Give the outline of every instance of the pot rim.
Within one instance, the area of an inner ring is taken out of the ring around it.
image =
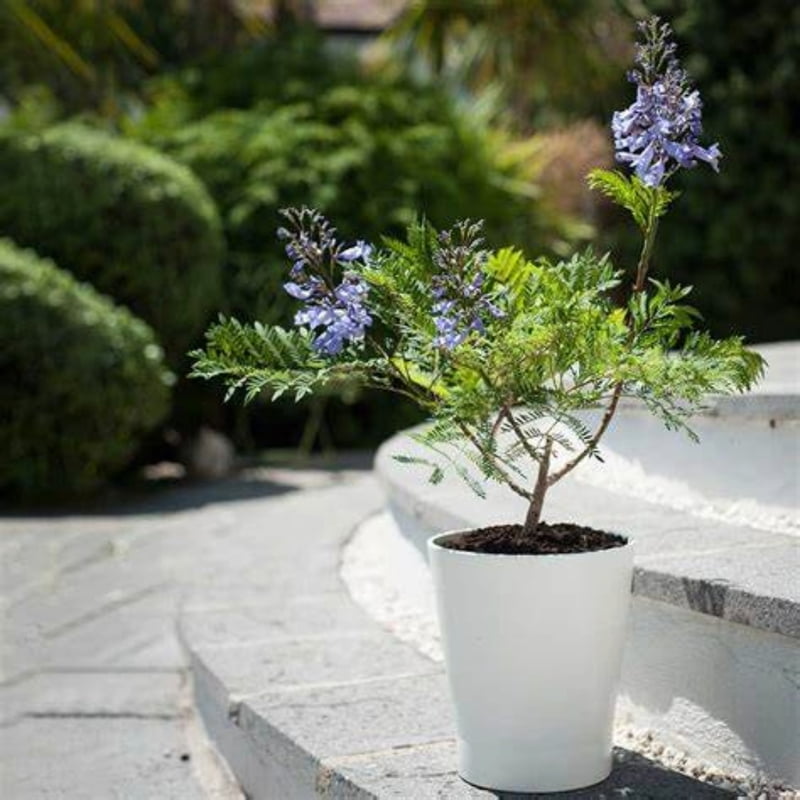
[[[426,544],[429,551],[436,551],[444,553],[452,557],[476,558],[501,560],[506,559],[514,560],[535,559],[564,559],[584,557],[594,557],[612,553],[629,551],[633,549],[635,544],[633,537],[615,534],[625,539],[625,543],[621,546],[577,553],[520,554],[490,553],[485,553],[447,548],[439,544],[437,540],[482,529],[482,527],[466,528],[441,532],[428,537]]]

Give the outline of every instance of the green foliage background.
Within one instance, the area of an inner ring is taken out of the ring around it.
[[[122,119],[121,131],[185,164],[205,183],[219,208],[227,242],[223,297],[219,310],[250,320],[290,325],[297,305],[282,290],[289,266],[275,235],[281,207],[306,204],[317,207],[337,221],[343,238],[378,241],[382,235],[399,235],[419,213],[440,227],[464,217],[485,219],[487,237],[493,245],[515,242],[532,252],[561,252],[586,229],[550,209],[527,171],[527,147],[493,126],[471,105],[462,105],[446,92],[404,78],[360,70],[346,57],[330,53],[319,34],[301,27],[290,35],[247,48],[153,83],[149,91],[147,113]],[[329,442],[339,446],[375,445],[399,427],[419,420],[419,413],[408,404],[345,386],[312,403],[312,418],[323,403]],[[277,404],[268,408],[258,403],[245,410],[214,408],[214,394],[183,388],[182,422],[207,418],[235,433],[239,444],[294,445],[309,413],[308,405]]]
[[[55,259],[60,266],[126,305],[154,327],[172,361],[177,363],[205,324],[220,299],[219,288],[223,243],[217,211],[203,186],[188,170],[149,148],[82,126],[70,124],[53,127],[41,134],[26,135],[11,131],[0,134],[0,172],[3,176],[3,191],[0,195],[0,233]]]
[[[146,324],[47,260],[4,239],[0,241],[0,410],[0,437],[4,452],[0,464],[0,496],[16,499],[46,496],[64,497],[93,490],[110,475],[126,466],[142,436],[161,421],[168,410],[171,378],[152,330]]]
[[[326,46],[322,34],[292,21],[272,31],[231,3],[190,5],[158,0],[14,0],[0,7],[0,97],[12,108],[0,131],[0,233],[36,250],[149,321],[176,370],[214,308],[269,323],[290,324],[294,306],[281,289],[287,264],[273,237],[281,205],[315,204],[339,223],[344,239],[398,235],[419,211],[440,228],[460,217],[486,218],[489,244],[563,255],[585,231],[550,208],[536,183],[531,149],[500,130],[488,112],[505,100],[504,124],[525,131],[591,114],[606,125],[612,112],[630,101],[632,89],[623,79],[631,18],[616,0],[415,3],[397,29],[389,61],[378,70],[362,68],[349,57]],[[636,13],[654,11],[673,22],[686,64],[704,96],[706,136],[719,142],[725,156],[718,177],[705,169],[682,173],[676,184],[684,195],[662,227],[652,275],[694,285],[693,299],[717,336],[742,331],[755,341],[798,337],[799,290],[795,264],[800,243],[800,145],[794,120],[800,117],[800,6],[789,0],[711,2],[649,0]],[[309,409],[280,404],[241,411],[220,405],[217,393],[179,385],[170,424],[188,430],[209,422],[232,433],[240,445],[295,445]],[[371,445],[416,417],[406,404],[360,392],[348,383],[330,388],[334,400],[313,400],[314,425],[325,402],[328,427],[338,445]],[[608,225],[600,219],[600,240],[620,253],[619,265],[635,263],[634,225]],[[423,86],[407,78],[422,55],[434,80]],[[616,246],[630,234],[630,253]]]
[[[286,258],[275,237],[281,206],[308,204],[340,221],[342,236],[377,241],[382,234],[397,235],[420,213],[439,226],[463,217],[485,219],[488,238],[495,243],[512,241],[531,249],[550,250],[558,246],[569,229],[535,198],[535,187],[525,180],[513,156],[504,154],[505,139],[434,88],[374,79],[342,84],[319,92],[305,87],[309,100],[285,104],[263,101],[254,108],[219,110],[198,120],[180,123],[160,108],[128,130],[191,168],[205,182],[220,208],[229,247],[228,267],[225,272],[225,310],[268,322],[290,322],[293,304],[281,289],[286,277]],[[158,124],[159,113],[169,119],[168,125]]]

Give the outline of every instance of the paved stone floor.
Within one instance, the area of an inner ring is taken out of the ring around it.
[[[259,469],[225,482],[159,490],[121,507],[57,515],[9,515],[0,517],[0,794],[4,800],[130,798],[134,800],[206,799],[223,800],[241,797],[207,744],[202,730],[191,710],[189,676],[176,635],[176,619],[181,598],[213,572],[227,533],[235,529],[238,509],[245,503],[249,514],[287,492],[348,482],[370,465],[364,458],[338,469]]]

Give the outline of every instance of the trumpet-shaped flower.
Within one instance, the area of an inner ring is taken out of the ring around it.
[[[700,145],[702,130],[702,102],[698,91],[692,88],[687,75],[674,56],[676,47],[671,40],[671,29],[654,18],[640,24],[640,30],[644,36],[644,43],[637,46],[636,57],[638,68],[630,73],[629,78],[637,87],[636,100],[630,107],[613,115],[612,123],[617,161],[630,165],[642,182],[651,187],[660,186],[678,168],[694,168],[700,160],[708,163],[717,171],[721,153],[717,144],[706,147]]]
[[[366,305],[368,285],[352,268],[345,272],[339,283],[335,283],[336,268],[361,262],[366,263],[371,256],[372,246],[362,240],[347,248],[336,240],[336,231],[320,213],[312,209],[302,208],[283,211],[293,230],[279,227],[278,236],[286,242],[285,251],[292,263],[290,273],[291,281],[284,284],[284,290],[292,297],[304,303],[304,307],[295,314],[294,323],[316,333],[311,344],[318,353],[329,356],[338,355],[347,343],[363,341],[366,329],[373,321]]]

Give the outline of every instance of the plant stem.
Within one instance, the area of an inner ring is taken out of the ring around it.
[[[608,427],[613,417],[618,405],[622,391],[622,382],[618,382],[614,387],[611,399],[598,427],[594,434],[585,447],[579,454],[550,476],[547,480],[548,486],[552,486],[572,470],[593,451]]]
[[[658,228],[658,218],[651,212],[649,222],[637,267],[636,279],[633,288],[633,292],[636,293],[643,291],[655,240]]]
[[[509,422],[515,435],[523,448],[532,460],[539,461],[539,455],[528,440],[513,414],[510,406],[506,405],[501,413],[503,413]]]
[[[306,458],[311,454],[314,444],[321,432],[327,400],[324,396],[317,396],[312,400],[310,409],[298,448],[299,453]]]
[[[623,382],[619,380],[615,385],[609,403],[597,429],[583,450],[575,457],[547,478],[547,485],[552,486],[570,472],[594,450],[607,429],[616,411],[622,394]],[[644,291],[646,280],[658,227],[658,219],[655,215],[653,205],[649,214],[648,225],[637,266],[636,277],[632,290],[634,294]],[[628,340],[629,347],[635,338],[634,330],[631,328]]]
[[[492,426],[491,431],[491,436],[494,438],[497,434],[509,404],[503,404],[498,412],[495,420]]]
[[[494,468],[501,477],[504,483],[513,491],[520,496],[530,501],[532,497],[531,493],[526,490],[517,484],[506,471],[502,468],[493,454],[483,446],[477,437],[470,431],[468,426],[464,422],[459,422],[458,425],[464,436],[487,460],[491,462]]]
[[[553,440],[548,437],[545,444],[544,451],[539,461],[537,477],[531,498],[522,533],[525,538],[535,537],[540,520],[545,497],[548,486],[548,473],[552,450]]]

